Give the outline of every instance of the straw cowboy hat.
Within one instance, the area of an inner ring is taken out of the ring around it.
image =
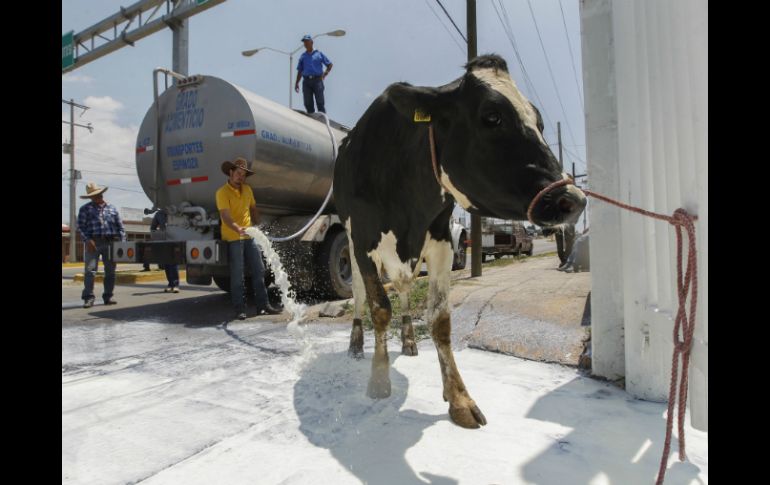
[[[109,187],[99,187],[95,182],[89,182],[86,186],[86,195],[81,195],[80,198],[87,199],[101,194],[106,191]]]
[[[256,173],[250,169],[251,163],[240,157],[239,157],[232,161],[224,161],[221,167],[223,173],[229,177],[231,169],[240,168],[247,172],[246,177]]]

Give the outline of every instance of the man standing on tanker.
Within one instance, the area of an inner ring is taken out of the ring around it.
[[[259,222],[259,215],[251,187],[245,183],[246,177],[254,173],[244,158],[237,158],[233,161],[225,161],[221,168],[224,174],[228,176],[228,180],[216,193],[216,202],[221,218],[221,239],[227,241],[230,273],[230,291],[237,318],[242,320],[246,318],[246,303],[244,295],[244,261],[250,269],[257,310],[257,314],[279,314],[283,312],[270,305],[264,281],[265,270],[260,250],[255,241],[246,234],[245,229]]]
[[[305,35],[302,39],[306,51],[300,56],[297,67],[297,75],[295,85],[295,92],[299,92],[299,81],[303,78],[303,91],[304,103],[307,113],[315,113],[313,100],[314,96],[318,111],[326,113],[325,107],[324,88],[323,80],[327,77],[333,66],[330,60],[320,51],[313,49],[313,38],[309,35]],[[326,65],[327,69],[324,73],[322,65]]]

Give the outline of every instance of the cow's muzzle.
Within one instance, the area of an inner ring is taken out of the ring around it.
[[[571,180],[563,180],[550,185],[544,189],[533,198],[528,211],[528,217],[531,223],[546,227],[563,223],[575,223],[586,206],[586,198],[583,192],[572,184]]]

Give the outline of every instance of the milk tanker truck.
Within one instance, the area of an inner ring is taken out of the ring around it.
[[[348,298],[352,296],[351,256],[344,228],[335,212],[331,188],[336,150],[350,129],[319,114],[311,115],[282,106],[217,77],[206,75],[185,76],[160,68],[153,72],[154,101],[144,118],[138,133],[136,148],[136,168],[142,188],[154,205],[145,214],[164,209],[168,215],[166,230],[153,232],[149,241],[114,242],[112,248],[112,260],[122,262],[185,265],[187,284],[209,285],[213,282],[222,290],[229,291],[230,282],[226,242],[221,240],[220,221],[214,194],[227,180],[220,167],[223,161],[241,157],[251,161],[255,173],[245,180],[253,190],[261,217],[260,228],[273,238],[290,239],[274,243],[293,287],[298,292],[311,292],[331,298]],[[459,224],[452,222],[455,268],[465,267],[468,232]],[[158,74],[165,75],[165,89],[159,94]],[[266,270],[266,286],[272,283],[272,274]],[[169,77],[178,81],[169,87]]]

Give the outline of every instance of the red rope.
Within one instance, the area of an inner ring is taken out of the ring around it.
[[[439,175],[438,163],[436,153],[434,134],[432,123],[428,125],[429,131],[429,141],[433,171],[435,177],[438,183],[443,190],[447,193],[452,194],[445,186],[442,181]]]
[[[688,369],[695,323],[697,300],[697,255],[694,222],[697,218],[680,207],[670,216],[656,213],[623,203],[589,190],[582,190],[585,194],[624,209],[660,220],[666,221],[673,225],[676,231],[677,247],[677,285],[679,305],[673,330],[674,347],[673,352],[671,378],[669,393],[665,442],[656,485],[660,485],[664,482],[671,442],[674,412],[674,407],[678,399],[679,460],[683,462],[686,458],[685,447],[685,413],[688,385]],[[573,183],[572,179],[565,179],[551,184],[537,194],[530,204],[527,214],[529,220],[532,224],[532,210],[544,195],[555,188]],[[682,267],[682,227],[686,230],[689,244],[686,271]],[[688,314],[686,304],[688,293],[690,297],[690,306]],[[679,361],[681,355],[682,365],[681,379],[679,375]]]

